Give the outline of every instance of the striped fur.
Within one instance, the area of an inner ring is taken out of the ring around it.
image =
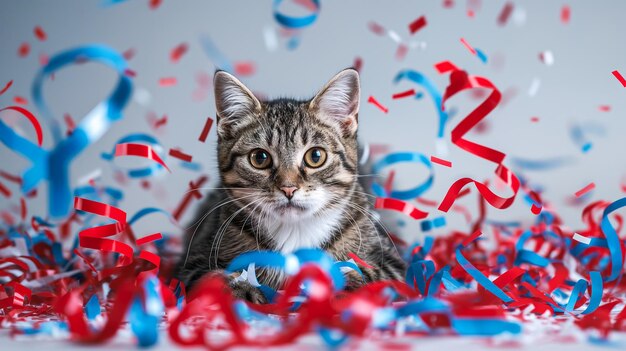
[[[371,204],[372,197],[364,191],[359,181],[357,130],[359,95],[358,75],[355,70],[347,69],[339,73],[311,100],[278,99],[265,102],[258,101],[236,78],[224,72],[217,72],[215,80],[218,132],[218,159],[221,187],[211,192],[198,212],[188,239],[187,246],[177,271],[178,277],[190,288],[207,272],[223,270],[233,258],[244,252],[259,250],[270,250],[288,253],[304,247],[322,248],[338,260],[349,260],[348,253],[354,253],[374,267],[362,268],[366,282],[387,279],[403,279],[404,263],[374,213]],[[232,286],[236,296],[257,302],[264,301],[261,293],[247,283],[233,281]],[[324,148],[328,157],[320,168],[309,168],[303,160],[305,152],[313,147]],[[272,166],[266,169],[255,169],[249,161],[250,151],[261,148],[272,156]],[[284,279],[278,271],[258,270],[259,282],[279,289]],[[363,283],[360,276],[348,273],[349,288],[354,289]],[[290,199],[279,189],[286,186],[298,188]]]

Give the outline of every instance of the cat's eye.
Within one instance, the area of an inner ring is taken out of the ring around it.
[[[258,169],[265,169],[270,167],[272,163],[271,157],[269,153],[262,149],[256,149],[251,152],[249,156],[249,160],[252,166]]]
[[[327,156],[326,152],[323,148],[313,147],[306,152],[304,158],[305,164],[309,167],[313,168],[317,168],[323,165],[326,160]]]

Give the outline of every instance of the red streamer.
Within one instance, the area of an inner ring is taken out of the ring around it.
[[[502,163],[506,154],[493,149],[467,140],[463,137],[491,112],[497,106],[501,99],[501,93],[490,81],[482,77],[468,75],[465,71],[460,70],[448,60],[434,65],[440,73],[450,72],[450,83],[445,92],[442,102],[442,109],[446,108],[445,103],[448,99],[462,91],[477,88],[486,88],[492,90],[491,94],[453,129],[451,133],[451,141],[459,147],[477,156],[497,164],[496,175],[513,190],[513,195],[507,198],[501,197],[492,192],[486,185],[469,178],[462,178],[453,183],[439,206],[439,210],[447,212],[458,197],[465,185],[473,183],[486,201],[492,206],[499,209],[508,208],[514,201],[520,186],[518,178],[507,168]]]
[[[376,198],[375,205],[375,209],[386,209],[401,212],[417,220],[425,218],[428,216],[428,213],[420,210],[411,204],[397,199],[389,198],[380,198]]]
[[[8,106],[0,110],[0,112],[7,110],[12,110],[18,112],[27,118],[31,124],[34,128],[37,136],[37,141],[39,146],[41,146],[43,141],[43,134],[41,126],[39,122],[35,116],[29,111],[22,107],[18,106]]]
[[[154,161],[158,163],[171,172],[169,168],[154,150],[151,146],[142,144],[128,143],[123,143],[121,144],[117,144],[115,150],[115,157],[124,156],[135,156],[149,159]]]

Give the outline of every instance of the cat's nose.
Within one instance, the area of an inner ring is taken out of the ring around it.
[[[290,187],[281,187],[280,189],[290,201],[291,197],[292,199],[294,192],[300,188],[292,186]]]

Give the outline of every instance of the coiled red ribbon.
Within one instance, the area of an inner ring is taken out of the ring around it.
[[[474,184],[484,199],[492,206],[499,209],[508,208],[514,201],[521,184],[515,174],[502,164],[506,155],[499,151],[466,139],[465,135],[490,113],[495,109],[501,99],[502,95],[498,89],[486,78],[468,75],[465,71],[461,70],[449,61],[444,61],[434,65],[440,74],[450,72],[450,82],[443,96],[441,109],[445,109],[445,102],[455,95],[465,90],[477,88],[484,88],[492,90],[491,94],[477,107],[464,118],[451,132],[451,141],[459,147],[468,152],[497,164],[495,174],[512,189],[513,193],[510,197],[501,197],[490,190],[485,184],[466,177],[460,179],[453,183],[439,206],[439,210],[447,212],[452,206],[465,186],[470,183]]]

